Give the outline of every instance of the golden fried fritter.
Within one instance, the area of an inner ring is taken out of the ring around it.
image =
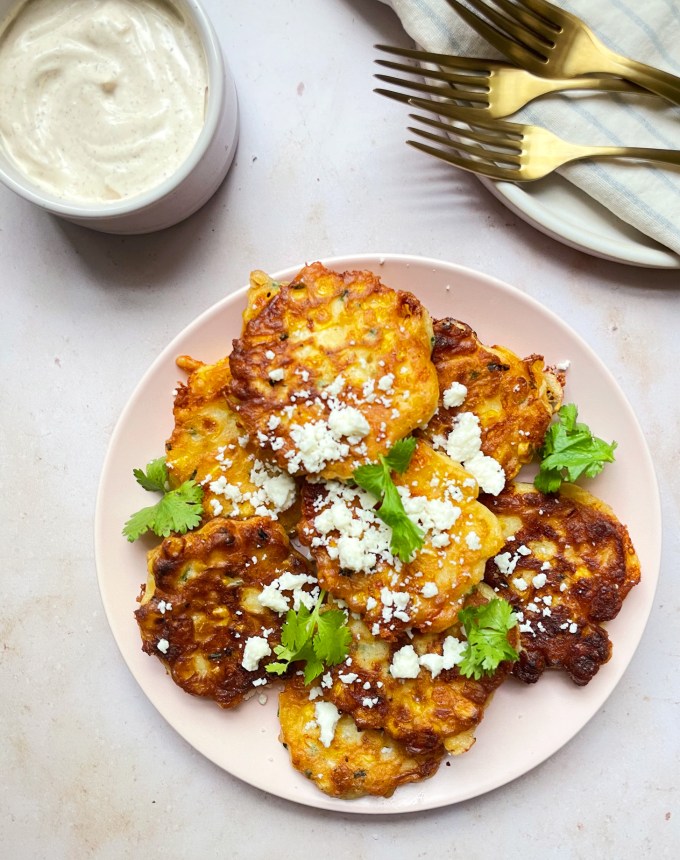
[[[408,753],[403,746],[383,732],[376,730],[359,730],[350,716],[340,715],[331,736],[326,738],[327,727],[323,729],[325,744],[321,737],[322,727],[328,725],[322,716],[317,723],[317,707],[329,707],[323,700],[310,701],[308,690],[298,678],[289,680],[279,698],[280,740],[287,747],[293,766],[311,780],[326,794],[345,799],[352,799],[367,795],[390,797],[400,785],[423,780],[434,775],[444,754],[443,747],[418,755]]]
[[[297,494],[295,480],[272,464],[261,461],[257,455],[257,446],[247,442],[244,432],[238,425],[235,414],[228,404],[224,392],[231,379],[228,358],[209,365],[186,356],[179,356],[177,364],[189,374],[186,384],[178,384],[173,408],[175,423],[172,435],[166,443],[166,459],[171,486],[176,486],[193,477],[204,489],[203,506],[206,518],[222,515],[239,519],[259,515],[279,519],[287,530],[293,529],[299,515],[299,507],[295,503]]]
[[[449,753],[456,755],[467,751],[475,742],[474,733],[494,692],[511,672],[512,662],[502,662],[493,674],[483,676],[478,680],[462,676],[456,665],[466,638],[458,622],[440,634],[415,634],[395,642],[387,642],[372,635],[369,628],[359,616],[353,614],[348,623],[353,635],[347,662],[333,668],[322,680],[323,695],[343,712],[350,714],[360,729],[383,729],[413,754],[435,751],[443,744]],[[466,599],[465,606],[479,605],[496,596],[490,588],[481,583]],[[400,670],[394,667],[395,655],[406,662],[406,674],[417,673],[416,677],[394,677]],[[508,635],[508,642],[517,649],[519,645],[519,633],[516,626]],[[415,658],[423,661],[418,666]]]
[[[446,449],[445,440],[454,428],[456,416],[466,412],[474,414],[479,420],[482,453],[493,458],[500,463],[508,480],[516,476],[523,464],[530,462],[542,442],[552,416],[560,407],[562,399],[563,374],[545,368],[542,356],[534,355],[522,359],[504,347],[483,345],[468,324],[448,318],[434,322],[435,346],[431,357],[437,369],[441,394],[439,408],[422,435],[429,440]]]
[[[292,586],[314,594],[316,581],[305,558],[292,548],[282,526],[267,517],[256,517],[245,520],[212,519],[198,530],[185,535],[168,537],[148,555],[148,580],[141,593],[140,606],[135,613],[142,637],[144,651],[159,658],[177,684],[191,694],[216,701],[221,707],[230,708],[267,680],[265,652],[280,643],[281,615],[262,604],[259,598],[264,588],[277,581],[286,583],[289,590],[280,589],[280,595],[292,603]]]
[[[275,282],[268,274],[260,270],[251,271],[249,287],[247,298],[247,303],[242,316],[244,328],[250,320],[256,317],[260,312],[279,290],[281,286],[280,282]]]
[[[436,632],[445,629],[455,621],[462,598],[483,576],[486,559],[500,548],[503,540],[495,518],[477,499],[478,487],[473,478],[457,463],[420,440],[407,470],[394,478],[407,514],[425,532],[424,545],[408,563],[403,563],[390,552],[392,531],[375,513],[376,500],[361,489],[336,482],[306,484],[302,490],[302,515],[298,530],[300,541],[308,546],[317,565],[319,581],[331,594],[346,601],[352,610],[361,613],[375,634],[388,639],[396,638],[408,627]]]
[[[246,311],[242,336],[235,341],[229,364],[234,378],[228,388],[228,397],[245,430],[281,468],[294,475],[309,474],[348,480],[358,465],[375,460],[418,426],[425,425],[436,408],[438,389],[436,372],[430,358],[433,340],[432,325],[428,312],[412,294],[388,289],[372,272],[332,272],[318,262],[303,268],[291,283],[263,291],[259,272],[250,293],[251,305]]]
[[[544,495],[529,484],[510,484],[497,498],[484,497],[484,501],[499,518],[506,542],[501,552],[487,562],[484,580],[513,605],[522,622],[520,626],[522,651],[513,673],[527,683],[536,682],[546,668],[563,668],[577,685],[586,685],[611,655],[611,642],[601,623],[612,619],[617,615],[626,596],[640,578],[640,565],[626,527],[619,522],[609,506],[578,486],[563,484],[558,495]]]

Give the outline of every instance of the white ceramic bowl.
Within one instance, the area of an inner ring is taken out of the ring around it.
[[[39,187],[23,174],[4,153],[0,143],[0,178],[11,190],[50,213],[84,226],[103,232],[121,234],[138,234],[161,230],[182,221],[200,208],[214,193],[224,179],[233,160],[238,139],[238,107],[235,85],[213,27],[199,0],[173,0],[176,6],[190,16],[200,37],[205,53],[208,75],[208,92],[204,125],[191,152],[170,177],[151,189],[115,202],[70,202]],[[16,0],[0,0],[0,22],[15,5]]]

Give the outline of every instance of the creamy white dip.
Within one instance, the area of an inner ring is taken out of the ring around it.
[[[0,143],[10,160],[35,184],[67,201],[114,202],[149,190],[173,173],[190,152],[203,126],[208,83],[206,60],[198,34],[181,10],[165,0],[29,0],[20,4],[3,24],[0,36]]]

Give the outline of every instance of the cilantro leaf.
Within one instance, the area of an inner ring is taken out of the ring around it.
[[[311,612],[303,603],[297,612],[291,609],[287,612],[286,619],[282,628],[281,645],[286,652],[286,655],[293,655],[303,650],[306,644],[311,637],[313,630],[313,621]],[[286,660],[293,658],[286,656]]]
[[[385,484],[385,468],[382,462],[360,466],[353,472],[353,478],[358,485],[372,495],[379,499],[382,497],[383,491]]]
[[[314,653],[324,663],[328,665],[335,665],[339,663],[346,657],[351,641],[351,633],[346,624],[346,617],[344,612],[338,609],[333,609],[319,614],[317,622],[317,634],[313,640]]]
[[[503,660],[517,660],[519,655],[509,642],[507,636],[509,631],[516,626],[518,620],[509,603],[503,599],[495,598],[485,604],[467,607],[461,610],[458,617],[466,633],[467,645],[459,669],[460,673],[466,677],[474,677],[477,681],[484,674],[492,674]]]
[[[578,413],[576,404],[566,404],[558,411],[558,421],[550,426],[546,434],[543,445],[539,453],[541,457],[539,472],[534,480],[536,488],[545,493],[556,493],[564,480],[574,482],[582,476],[592,478],[601,472],[605,463],[614,461],[614,452],[617,442],[608,443],[594,435],[586,424],[577,421]]]
[[[123,534],[131,543],[150,530],[160,537],[168,537],[172,532],[183,534],[199,525],[203,514],[202,503],[204,490],[193,480],[188,480],[175,489],[168,489],[168,474],[164,458],[159,458],[147,464],[146,471],[134,468],[133,473],[138,483],[147,490],[160,492],[164,495],[155,505],[142,508],[129,518],[123,528]]]
[[[374,513],[393,530],[390,547],[392,554],[404,562],[409,562],[414,552],[423,546],[423,532],[407,515],[400,496],[391,476],[391,470],[401,474],[407,469],[418,441],[413,437],[408,437],[397,442],[385,456],[381,456],[378,463],[361,466],[354,471],[353,478],[358,485],[382,502]]]
[[[392,528],[391,552],[401,560],[407,562],[411,560],[414,552],[423,546],[423,531],[405,514],[398,520],[388,523]],[[376,513],[380,517],[382,508]]]
[[[417,444],[416,437],[409,436],[396,442],[384,458],[386,465],[392,470],[401,475],[407,469],[409,465]]]
[[[143,534],[152,529],[155,519],[157,505],[144,507],[131,516],[126,522],[123,529],[123,533],[131,543]]]
[[[308,684],[321,674],[326,667],[338,664],[346,657],[351,640],[351,632],[347,626],[345,613],[337,609],[322,610],[325,592],[321,591],[312,611],[302,604],[297,611],[289,609],[282,629],[281,644],[274,647],[274,651],[278,659],[266,666],[267,671],[280,675],[287,671],[293,662],[304,662],[304,683]]]
[[[133,474],[138,483],[146,490],[164,492],[168,489],[168,476],[166,463],[164,457],[160,457],[147,464],[146,469],[146,473],[140,469],[133,469]]]

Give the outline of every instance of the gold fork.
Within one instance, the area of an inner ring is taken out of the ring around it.
[[[587,158],[618,158],[639,159],[680,166],[680,152],[676,150],[613,146],[585,146],[564,141],[542,127],[499,120],[476,119],[475,111],[415,98],[410,102],[438,114],[443,118],[435,119],[415,114],[409,115],[414,119],[444,132],[440,134],[409,126],[409,131],[437,144],[438,148],[411,139],[406,142],[418,149],[463,169],[495,179],[516,182],[532,181],[542,178],[564,164]]]
[[[571,77],[592,73],[615,75],[629,80],[675,104],[680,104],[680,78],[613,52],[600,41],[585,23],[575,16],[544,0],[467,0],[468,4],[487,19],[482,18],[456,0],[446,0],[465,21],[491,44],[515,63],[539,75]]]
[[[382,59],[375,60],[377,64],[394,71],[417,75],[442,83],[436,84],[381,74],[374,75],[381,81],[422,93],[426,93],[479,110],[481,115],[493,118],[509,116],[534,99],[551,92],[576,89],[643,92],[639,88],[627,81],[611,76],[587,76],[553,79],[538,76],[510,64],[486,59],[468,58],[385,45],[374,45],[378,49],[405,59],[439,66],[434,68]],[[410,94],[377,87],[374,92],[408,104]]]

